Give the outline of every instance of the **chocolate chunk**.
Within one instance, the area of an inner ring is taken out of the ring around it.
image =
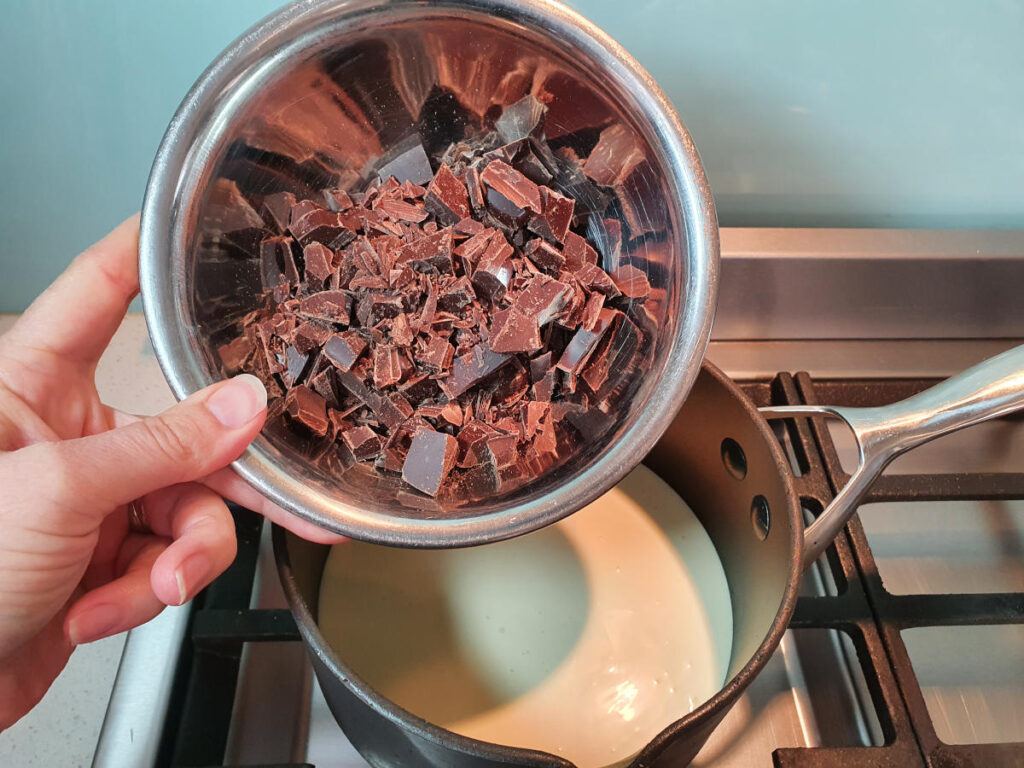
[[[287,230],[291,208],[297,203],[294,193],[283,191],[268,195],[264,197],[260,211],[262,218],[268,227],[279,234],[284,234]]]
[[[350,295],[341,291],[323,291],[301,299],[299,306],[299,313],[310,317],[319,318],[333,322],[348,324],[351,318],[352,300]]]
[[[540,269],[551,274],[557,274],[565,264],[565,258],[562,253],[541,239],[533,239],[527,243],[523,249],[523,253]]]
[[[226,344],[220,346],[217,351],[220,362],[226,374],[233,375],[242,370],[253,351],[253,344],[247,337],[241,336]]]
[[[451,228],[446,228],[433,234],[406,245],[399,251],[396,260],[396,264],[407,264],[415,270],[421,272],[435,271],[443,273],[449,273],[453,271],[452,253],[453,235]]]
[[[573,272],[577,272],[586,264],[596,265],[598,258],[596,250],[583,238],[570,230],[565,236],[563,254],[566,260],[566,267]]]
[[[422,351],[419,361],[425,370],[435,373],[441,373],[450,369],[454,355],[454,348],[444,337],[435,335],[427,342]]]
[[[650,284],[646,274],[634,266],[622,263],[612,274],[612,278],[616,286],[623,296],[633,299],[639,299],[646,298],[650,292]]]
[[[292,238],[285,236],[277,236],[263,239],[259,247],[261,276],[264,291],[268,291],[284,284],[293,284],[298,282],[298,274],[292,252]]]
[[[455,359],[452,365],[450,376],[439,382],[442,389],[450,399],[456,398],[491,375],[511,359],[509,355],[494,352],[485,345],[481,343],[465,354]]]
[[[422,144],[414,134],[399,143],[379,167],[377,171],[379,178],[383,180],[394,177],[399,183],[409,181],[417,185],[429,183],[433,176],[429,160]]]
[[[580,319],[579,328],[585,331],[590,331],[594,329],[604,305],[605,297],[599,293],[594,293],[588,298]]]
[[[581,328],[576,332],[557,363],[557,368],[567,373],[578,375],[585,365],[615,318],[615,310],[601,309],[596,323],[593,330],[585,330]]]
[[[553,352],[547,351],[530,361],[530,367],[531,381],[535,383],[541,380],[545,375],[553,366]]]
[[[313,242],[303,248],[304,273],[308,286],[315,290],[321,290],[325,288],[328,280],[334,271],[332,266],[334,255],[333,251],[319,242]]]
[[[380,437],[371,429],[367,426],[358,426],[340,433],[342,440],[351,451],[357,460],[363,461],[375,458],[381,451],[381,444]]]
[[[620,295],[620,291],[609,275],[600,268],[593,264],[585,263],[575,273],[575,277],[583,286],[592,291],[597,291],[605,295],[610,298],[614,298]]]
[[[444,311],[451,312],[458,312],[471,303],[475,298],[473,287],[467,277],[463,276],[451,282],[444,288],[439,291],[438,300],[438,307]]]
[[[483,211],[485,198],[482,184],[479,172],[476,168],[471,167],[466,170],[464,178],[467,189],[469,201],[474,212],[479,214]]]
[[[324,344],[323,349],[324,356],[335,366],[342,371],[349,371],[366,348],[366,342],[356,333],[352,331],[347,331],[333,336]]]
[[[458,455],[458,444],[454,438],[447,434],[428,430],[422,430],[413,436],[402,470],[403,479],[411,486],[431,496],[436,496],[440,490],[444,481],[455,465]]]
[[[438,417],[452,426],[461,427],[463,423],[464,414],[457,402],[448,402],[441,410]]]
[[[374,350],[374,363],[373,376],[374,384],[377,388],[381,389],[395,385],[402,379],[400,358],[397,348],[381,345]]]
[[[333,212],[324,208],[316,207],[306,212],[301,212],[296,219],[296,206],[292,211],[292,216],[289,226],[289,231],[301,245],[305,246],[312,242],[319,242],[331,248],[341,248],[355,239],[355,233],[345,226],[339,213]]]
[[[297,385],[288,390],[285,396],[285,413],[295,422],[300,424],[313,434],[319,436],[327,435],[328,423],[325,399],[304,385]]]
[[[401,200],[386,200],[379,203],[378,210],[395,220],[417,223],[424,221],[429,215],[427,211],[420,207]]]
[[[527,226],[532,231],[549,241],[560,243],[565,243],[573,217],[575,205],[573,200],[547,187],[541,187],[543,211],[532,215]]]
[[[495,160],[487,165],[480,176],[482,182],[488,187],[506,200],[517,209],[527,209],[537,212],[543,212],[543,207],[539,189],[537,185],[511,166],[500,160]]]
[[[518,441],[516,437],[509,435],[495,435],[486,440],[486,452],[487,460],[497,469],[505,468],[516,463],[519,458],[518,450]]]
[[[427,211],[434,215],[441,224],[453,225],[471,215],[467,190],[464,184],[455,176],[447,165],[441,165],[428,186],[424,202]]]
[[[295,348],[302,354],[307,354],[315,349],[319,349],[332,335],[332,331],[320,325],[310,322],[304,322],[296,327],[292,334]]]
[[[537,316],[522,313],[516,305],[507,309],[496,312],[493,316],[489,339],[489,345],[494,352],[503,353],[531,353],[539,350],[543,346]]]
[[[568,301],[571,288],[565,284],[543,275],[537,275],[530,283],[527,288],[517,295],[515,301],[515,308],[524,315],[536,318],[538,325],[542,327],[552,320],[563,308]]]
[[[326,204],[331,211],[338,212],[343,212],[352,208],[354,204],[347,191],[341,188],[327,189],[323,192]]]

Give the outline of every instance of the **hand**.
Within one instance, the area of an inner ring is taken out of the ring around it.
[[[257,378],[245,374],[202,390],[157,417],[141,418],[119,412],[101,403],[94,384],[95,367],[138,289],[137,256],[138,220],[135,216],[74,260],[64,274],[34,302],[0,343],[0,731],[34,707],[66,663],[74,646],[127,630],[154,618],[165,606],[185,603],[230,565],[236,553],[233,522],[222,494],[312,540],[330,543],[340,539],[269,503],[227,467],[260,431],[266,415],[266,392]],[[130,531],[126,504],[140,498],[151,534]]]

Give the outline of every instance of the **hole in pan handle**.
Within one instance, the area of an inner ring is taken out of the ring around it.
[[[943,435],[991,419],[1001,417],[1024,407],[1024,346],[1019,346],[987,360],[928,389],[902,401],[885,406],[861,408],[810,405],[767,407],[759,409],[766,419],[820,416],[834,416],[846,422],[858,443],[859,463],[848,482],[805,533],[803,564],[805,568],[819,556],[841,530],[859,502],[888,464],[902,453]]]

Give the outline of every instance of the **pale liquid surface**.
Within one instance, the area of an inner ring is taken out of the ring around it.
[[[614,489],[583,510],[546,529],[508,542],[461,550],[419,551],[348,542],[333,548],[324,570],[319,607],[319,625],[329,645],[368,684],[412,713],[455,732],[486,741],[548,751],[590,768],[624,763],[664,727],[701,704],[723,685],[731,651],[732,616],[725,574],[713,544],[694,514],[672,489],[646,467],[639,467]]]

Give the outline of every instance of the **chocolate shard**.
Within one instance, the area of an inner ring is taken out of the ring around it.
[[[347,430],[341,433],[342,442],[352,451],[354,457],[360,461],[366,461],[377,457],[381,450],[381,443],[380,438],[369,426],[359,426]]]
[[[377,172],[379,177],[383,181],[393,176],[399,183],[409,181],[417,185],[429,183],[433,176],[429,160],[422,144],[416,135],[410,135],[393,149],[378,168]]]
[[[447,339],[439,335],[434,335],[425,343],[418,361],[424,370],[437,374],[447,371],[451,366],[454,356],[454,349]]]
[[[530,361],[530,367],[531,381],[535,383],[541,380],[545,375],[553,366],[553,353],[549,350]]]
[[[424,221],[429,215],[425,209],[413,204],[400,200],[386,200],[379,203],[378,210],[395,220],[416,223]]]
[[[398,350],[394,347],[386,345],[380,345],[374,351],[374,358],[373,380],[376,388],[381,389],[393,386],[402,380],[401,365]]]
[[[549,241],[561,244],[566,242],[575,209],[575,204],[573,200],[547,187],[541,187],[543,203],[543,211],[532,215],[527,225],[530,230]]]
[[[401,312],[393,321],[391,327],[391,337],[394,343],[401,347],[409,347],[413,342],[415,337],[407,314]]]
[[[336,323],[348,324],[351,320],[352,300],[350,295],[342,291],[330,290],[320,292],[301,299],[298,312],[305,316],[322,319]]]
[[[450,282],[443,288],[439,290],[438,301],[438,306],[442,311],[458,313],[475,299],[475,293],[469,279],[464,275]]]
[[[324,343],[323,354],[330,363],[342,371],[349,371],[359,358],[367,346],[365,340],[354,331],[346,331],[333,336]]]
[[[566,268],[577,273],[585,264],[597,265],[598,253],[582,236],[570,231],[565,236],[563,252],[566,262]]]
[[[355,233],[346,227],[340,214],[317,206],[307,212],[303,211],[297,206],[292,209],[292,216],[288,228],[290,232],[301,245],[305,246],[312,242],[319,242],[331,248],[342,248],[356,238]]]
[[[293,242],[292,238],[285,236],[275,236],[262,240],[259,247],[261,279],[264,291],[269,291],[281,285],[294,284],[298,282],[298,273],[292,252]]]
[[[521,312],[515,306],[496,312],[493,316],[489,339],[489,345],[494,352],[503,353],[530,353],[540,350],[543,344],[536,315],[528,315]]]
[[[497,469],[501,469],[515,464],[519,458],[517,438],[511,435],[495,435],[486,440],[486,458]]]
[[[484,169],[480,176],[482,182],[492,190],[496,192],[518,209],[528,209],[534,212],[542,212],[543,208],[539,187],[525,176],[510,165],[500,160],[496,160],[489,163]]]
[[[605,271],[593,264],[585,263],[575,273],[576,279],[589,290],[599,292],[610,298],[615,298],[619,296],[620,292],[614,281]]]
[[[651,288],[646,274],[638,268],[628,264],[621,264],[613,271],[612,278],[617,288],[623,296],[632,299],[643,299],[649,295]]]
[[[469,201],[472,209],[477,215],[481,214],[484,210],[485,200],[484,192],[479,172],[474,166],[466,169],[464,179],[467,189]]]
[[[455,427],[461,427],[463,423],[464,415],[462,410],[457,402],[448,402],[441,410],[438,417],[443,421]]]
[[[596,323],[592,331],[579,328],[564,351],[557,364],[558,369],[575,376],[579,374],[616,317],[616,311],[609,309],[601,309]]]
[[[468,195],[465,185],[455,176],[447,165],[441,165],[428,186],[424,200],[426,210],[435,216],[440,223],[447,225],[455,225],[461,220],[468,218],[471,214]]]
[[[413,436],[402,470],[403,480],[416,489],[431,496],[436,496],[440,490],[444,481],[455,465],[458,457],[458,443],[453,437],[444,433],[428,430],[421,430]]]
[[[548,273],[557,275],[565,263],[565,258],[561,252],[543,240],[536,238],[526,243],[523,252],[538,268]]]
[[[297,203],[294,193],[282,191],[265,196],[260,209],[260,214],[267,227],[278,234],[284,234],[287,230],[291,208]]]
[[[327,282],[333,273],[334,252],[319,242],[312,242],[303,249],[304,273],[307,284],[314,290],[323,290],[326,286]]]
[[[536,275],[525,289],[516,296],[514,305],[518,311],[524,315],[535,318],[540,327],[547,325],[565,306],[569,299],[571,288],[566,284],[543,275]]]
[[[229,375],[233,375],[241,371],[252,354],[254,349],[252,341],[245,336],[241,336],[227,343],[220,346],[217,351],[224,372]]]
[[[319,348],[333,335],[331,330],[315,323],[306,321],[302,323],[295,328],[292,334],[294,345],[298,352],[302,354],[308,354],[314,350]]]
[[[323,193],[326,205],[332,212],[343,212],[348,210],[353,207],[354,203],[346,190],[340,188],[326,189]]]
[[[471,388],[484,380],[500,368],[511,359],[510,355],[495,352],[488,348],[484,343],[475,346],[468,352],[455,359],[452,366],[450,375],[438,383],[449,399],[455,399]]]
[[[292,421],[301,425],[314,435],[323,436],[327,434],[328,422],[325,399],[304,385],[297,385],[288,390],[285,396],[285,412]]]
[[[452,257],[453,234],[451,228],[446,228],[412,243],[404,245],[398,253],[396,259],[396,265],[407,264],[413,269],[419,272],[435,271],[441,273],[451,273],[454,269]]]

